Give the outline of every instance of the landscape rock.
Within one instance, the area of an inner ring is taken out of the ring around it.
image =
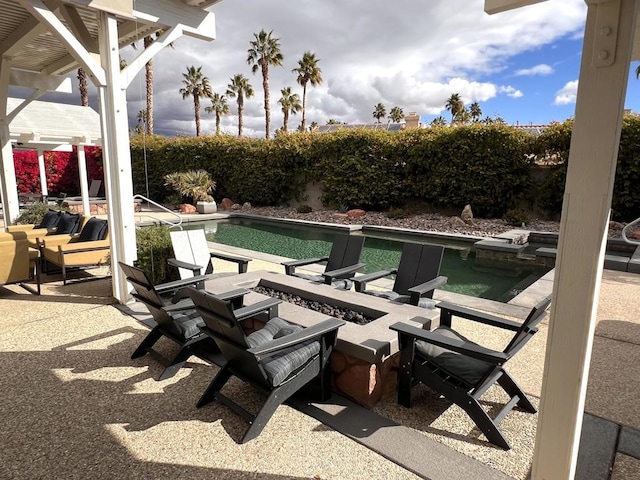
[[[242,209],[242,206],[240,204],[236,203],[234,203],[231,208],[233,210],[238,210]]]
[[[242,206],[243,209],[251,209],[252,207],[251,203],[249,202],[245,202]]]
[[[364,210],[360,209],[353,209],[346,212],[347,217],[354,218],[360,218],[365,216],[366,212]]]
[[[227,198],[225,198],[221,201],[220,206],[222,210],[231,210],[234,204],[234,203],[231,199]]]
[[[457,227],[462,226],[460,227],[465,227],[468,225],[459,217],[451,217],[450,222],[451,226]]]
[[[464,208],[461,214],[461,218],[465,224],[470,225],[474,225],[473,214],[471,207],[471,205],[467,204]]]
[[[179,208],[180,213],[187,214],[193,214],[197,213],[197,210],[195,206],[190,204],[181,204],[180,203]]]

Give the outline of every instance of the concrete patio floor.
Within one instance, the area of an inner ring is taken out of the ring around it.
[[[4,435],[0,458],[0,478],[170,478],[226,478],[409,479],[413,478],[452,479],[526,478],[531,459],[537,416],[514,411],[503,423],[503,430],[515,447],[508,453],[490,446],[462,413],[423,389],[416,390],[413,409],[398,407],[390,395],[371,411],[336,396],[325,404],[308,403],[303,397],[279,409],[259,438],[242,446],[237,444],[245,426],[235,414],[217,403],[198,410],[194,404],[218,368],[194,359],[172,379],[156,382],[161,367],[153,358],[129,359],[131,353],[144,336],[147,328],[112,302],[109,279],[63,284],[58,277],[50,277],[39,298],[15,286],[0,287],[0,354],[5,373],[0,379],[4,400],[0,407]],[[636,396],[640,393],[640,276],[606,270],[603,279],[585,410],[586,414],[576,479],[640,479],[640,406]],[[508,367],[536,404],[539,397],[548,319],[535,337]],[[231,387],[251,403],[254,393],[238,382]],[[280,271],[280,266],[253,260],[249,271],[267,268]],[[216,262],[218,273],[236,267]],[[160,344],[161,350],[175,348],[168,342]]]

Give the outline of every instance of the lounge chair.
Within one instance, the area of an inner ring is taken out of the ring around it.
[[[181,278],[190,278],[201,274],[205,275],[209,275],[213,273],[213,265],[211,259],[216,258],[231,262],[237,263],[239,273],[246,273],[249,261],[252,261],[249,258],[210,252],[204,229],[196,229],[198,230],[174,231],[170,232],[171,239],[175,258],[167,260],[169,264],[177,267]]]
[[[515,406],[534,414],[536,409],[522,390],[504,368],[505,363],[517,353],[537,331],[537,326],[544,317],[551,300],[550,295],[534,306],[525,320],[520,323],[443,302],[437,306],[441,309],[440,324],[433,332],[398,322],[389,327],[398,332],[400,349],[400,365],[398,373],[398,403],[407,407],[411,407],[411,387],[416,382],[420,382],[456,404],[466,412],[490,442],[504,449],[510,449],[510,445],[499,429],[500,422]],[[486,348],[471,341],[453,329],[451,325],[453,316],[516,332],[514,336],[502,352]],[[479,402],[481,397],[496,381],[511,398],[495,417],[491,419]]]
[[[162,380],[173,377],[192,355],[197,355],[203,358],[209,359],[212,353],[218,352],[215,342],[201,332],[200,328],[204,323],[195,309],[194,304],[184,292],[185,287],[196,284],[204,280],[207,276],[198,276],[185,280],[180,280],[157,285],[153,285],[146,274],[142,269],[120,262],[119,265],[134,289],[133,297],[145,304],[149,310],[156,324],[151,331],[135,350],[131,357],[133,359],[141,357],[152,352],[157,353],[153,348],[157,341],[164,336],[181,346],[174,358],[164,360],[165,367],[157,379]],[[236,306],[241,306],[243,295],[249,291],[242,289],[233,291],[221,296]],[[161,296],[173,294],[168,301]]]
[[[355,291],[380,297],[399,302],[432,309],[436,304],[432,299],[434,289],[446,284],[448,277],[438,276],[444,252],[444,247],[435,245],[425,245],[409,243],[404,243],[398,268],[368,274],[354,278]],[[376,290],[367,290],[367,283],[394,274],[396,275],[392,291]]]
[[[49,209],[45,214],[39,224],[28,224],[10,225],[6,227],[6,231],[10,233],[19,232],[24,232],[27,236],[31,247],[37,248],[37,239],[49,235],[58,234],[58,225],[65,211]],[[67,224],[68,217],[65,217],[64,225]],[[70,217],[75,219],[80,217]],[[68,232],[59,232],[62,233],[70,233]],[[67,229],[71,227],[64,227]]]
[[[327,284],[347,289],[351,287],[350,279],[355,275],[355,273],[365,267],[365,263],[360,263],[360,257],[364,244],[365,237],[361,236],[338,234],[334,238],[332,247],[329,256],[289,261],[281,263],[285,268],[285,274]],[[298,267],[321,262],[326,262],[325,271],[320,275],[305,274],[296,272],[296,268]]]
[[[240,443],[244,443],[258,436],[280,404],[314,379],[318,379],[322,400],[330,397],[330,372],[329,357],[337,338],[337,330],[345,321],[332,318],[307,328],[290,324],[278,317],[271,318],[263,328],[247,335],[241,323],[245,319],[254,317],[266,309],[259,304],[234,310],[231,303],[204,291],[189,287],[188,292],[206,325],[203,332],[215,340],[226,362],[207,388],[197,404],[198,409],[217,399],[237,413],[250,424]],[[268,396],[258,413],[254,415],[220,391],[231,377],[236,377]]]
[[[110,244],[107,220],[101,220],[90,216],[78,234],[59,234],[38,238],[39,247],[42,261],[47,267],[46,271],[49,271],[48,266],[53,265],[60,268],[63,276],[63,284],[66,285],[68,269],[87,268],[97,267],[106,264],[110,249]],[[58,224],[60,226],[65,216],[66,211]]]

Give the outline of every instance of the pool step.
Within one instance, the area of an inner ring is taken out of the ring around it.
[[[604,265],[604,269],[627,272],[640,273],[640,246],[633,254],[631,257],[623,255],[612,254],[610,253],[605,254]],[[555,259],[557,254],[557,248],[541,247],[535,250],[535,255],[542,257]]]

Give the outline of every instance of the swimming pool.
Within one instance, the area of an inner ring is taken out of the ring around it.
[[[209,241],[275,255],[296,259],[318,257],[328,254],[334,236],[339,230],[313,225],[295,224],[240,218],[233,218],[185,225],[185,229],[204,228]],[[454,242],[453,244],[445,244],[445,252],[441,269],[441,274],[449,277],[448,284],[441,289],[471,296],[507,302],[525,289],[547,272],[549,268],[535,266],[527,267],[514,267],[499,263],[477,265],[472,245]],[[367,234],[361,261],[366,264],[365,273],[398,267],[403,241],[375,236]],[[435,239],[424,243],[444,244],[440,240]]]

